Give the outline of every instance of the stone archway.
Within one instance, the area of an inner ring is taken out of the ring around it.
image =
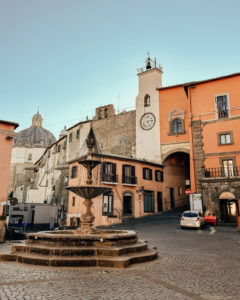
[[[219,196],[219,201],[220,217],[221,221],[225,223],[236,223],[237,209],[237,200],[235,196],[232,192],[227,191],[223,191]]]
[[[164,176],[165,194],[164,198],[165,206],[167,206],[167,209],[172,209],[176,207],[180,207],[188,204],[188,197],[185,193],[186,188],[190,188],[190,158],[188,149],[181,149],[181,151],[176,150],[172,150],[166,153],[163,163],[164,165]]]
[[[184,153],[189,155],[190,157],[190,150],[186,148],[176,148],[168,151],[164,154],[162,154],[162,160],[164,164],[165,160],[173,154],[180,153]]]

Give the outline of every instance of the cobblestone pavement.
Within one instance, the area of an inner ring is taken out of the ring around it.
[[[115,226],[116,230],[126,228],[136,230],[140,238],[148,240],[149,244],[157,246],[159,253],[159,258],[153,262],[136,265],[124,270],[80,268],[56,268],[38,267],[14,263],[0,263],[0,300],[11,299],[56,299],[105,299],[216,299],[240,299],[240,234],[235,228],[222,226],[214,227],[209,227],[203,230],[180,230],[179,221],[176,217],[168,215],[156,215],[138,220],[130,220],[122,225]],[[13,243],[0,244],[0,252],[7,252]]]

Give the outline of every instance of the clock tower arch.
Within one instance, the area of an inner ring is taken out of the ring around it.
[[[157,163],[161,163],[160,130],[159,105],[159,95],[157,89],[162,87],[162,74],[163,72],[161,66],[156,64],[156,59],[152,60],[148,53],[148,56],[145,62],[145,67],[138,69],[139,88],[139,92],[136,98],[136,158],[143,159],[156,162]]]

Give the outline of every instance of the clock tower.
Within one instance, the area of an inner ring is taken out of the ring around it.
[[[145,62],[145,67],[138,69],[139,87],[139,93],[136,99],[136,158],[152,161],[157,163],[161,163],[160,133],[159,105],[159,94],[157,88],[162,88],[162,69],[160,65],[157,65],[156,60],[152,60],[148,53],[148,56]]]

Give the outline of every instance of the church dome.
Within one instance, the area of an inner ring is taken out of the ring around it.
[[[64,127],[61,131],[59,135],[59,138],[63,138],[62,137],[67,135],[67,128],[65,125]]]
[[[41,148],[45,148],[53,144],[56,140],[54,136],[51,132],[46,129],[45,130],[42,126],[43,117],[37,112],[38,113],[34,115],[32,119],[32,126],[17,133],[14,139],[14,146],[27,147],[33,148],[37,147]]]

